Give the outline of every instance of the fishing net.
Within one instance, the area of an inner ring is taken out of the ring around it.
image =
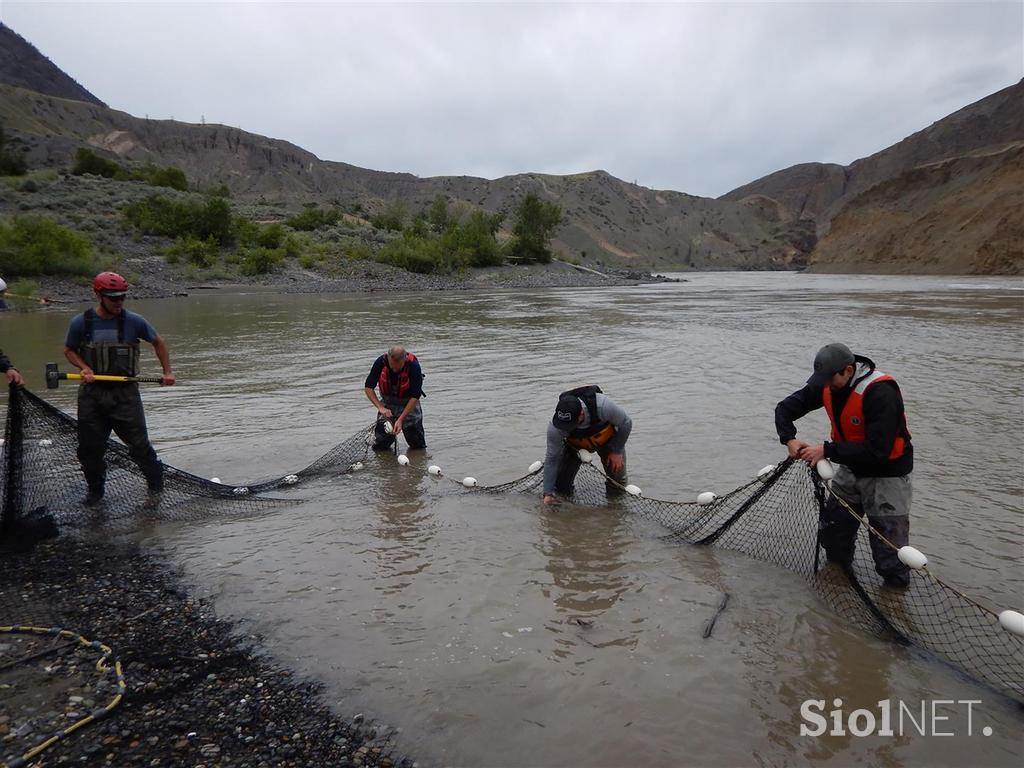
[[[1024,639],[1001,627],[997,614],[941,581],[926,568],[912,571],[909,589],[889,590],[875,571],[867,537],[875,534],[862,524],[852,565],[846,569],[826,562],[818,543],[818,520],[829,493],[827,484],[803,463],[786,460],[745,485],[706,504],[658,500],[622,491],[608,498],[604,473],[593,464],[584,464],[576,479],[573,503],[591,506],[615,505],[663,525],[669,539],[693,544],[725,547],[803,575],[843,619],[895,641],[917,645],[1004,694],[1024,702]],[[0,546],[15,547],[55,533],[58,527],[124,524],[141,518],[192,519],[235,513],[251,513],[291,501],[260,495],[319,475],[342,474],[359,467],[368,454],[373,427],[355,433],[299,472],[245,485],[222,485],[171,467],[165,467],[165,490],[156,510],[139,510],[145,495],[145,480],[121,443],[109,443],[107,493],[101,508],[85,510],[80,503],[86,489],[77,460],[76,421],[24,389],[11,389],[0,483]],[[504,484],[471,489],[483,493],[539,493],[543,475],[537,470]],[[0,589],[0,623],[33,607],[18,603],[18,589]]]
[[[827,499],[828,485],[805,463],[788,459],[749,483],[706,504],[660,500],[624,492],[608,497],[606,490],[607,476],[593,464],[584,464],[577,477],[571,502],[588,506],[618,505],[629,512],[658,522],[668,530],[667,538],[691,544],[725,547],[805,576],[828,604],[849,623],[902,644],[912,644],[931,653],[987,685],[1024,703],[1024,640],[1000,626],[998,615],[934,576],[927,568],[910,571],[911,583],[905,591],[886,588],[870,553],[869,536],[875,535],[865,523],[860,528],[853,562],[849,570],[825,561],[824,550],[818,547],[818,519]],[[503,484],[473,489],[485,493],[540,493],[543,474],[539,471]]]
[[[337,445],[303,469],[289,475],[237,485],[221,484],[170,466],[164,465],[164,488],[155,507],[149,501],[145,477],[129,455],[127,447],[118,441],[108,440],[106,492],[102,503],[90,509],[81,504],[87,490],[77,457],[77,421],[24,388],[11,387],[0,473],[0,543],[9,548],[25,548],[66,526],[115,527],[136,524],[140,518],[159,520],[195,520],[217,515],[250,513],[296,501],[260,495],[297,484],[302,480],[329,473],[340,474],[349,472],[366,457],[371,429],[363,430]]]

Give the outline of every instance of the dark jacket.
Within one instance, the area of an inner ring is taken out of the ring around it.
[[[903,455],[896,459],[889,459],[896,437],[905,430],[904,404],[898,386],[893,382],[883,381],[870,386],[863,399],[866,440],[858,443],[825,441],[825,456],[832,461],[847,466],[857,477],[895,477],[909,474],[913,468],[913,446],[909,442]],[[778,403],[775,410],[776,429],[781,443],[785,444],[798,435],[794,421],[823,406],[823,388],[806,385]],[[857,370],[848,387],[834,395],[835,412],[840,414],[857,382],[875,369],[875,363],[868,358],[856,354]]]
[[[2,350],[0,350],[0,373],[4,373],[14,366],[13,366],[8,358],[4,354]]]

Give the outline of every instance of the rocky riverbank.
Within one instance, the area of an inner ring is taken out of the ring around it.
[[[118,692],[112,661],[121,661],[126,688],[124,698],[109,714],[61,738],[25,764],[123,766],[249,766],[253,768],[288,766],[413,766],[411,759],[396,754],[390,728],[365,722],[361,713],[332,711],[320,697],[318,684],[302,680],[260,650],[259,639],[218,618],[208,602],[193,597],[163,554],[124,544],[92,544],[64,535],[22,555],[0,550],[0,624],[58,625],[113,649],[108,673],[95,669],[102,652],[72,639],[52,635],[0,632],[0,760],[11,767],[37,745],[111,703]]]
[[[196,279],[156,259],[148,259],[125,270],[132,284],[131,295],[137,298],[158,298],[214,291],[233,292],[251,290],[269,290],[286,293],[364,293],[462,290],[506,288],[586,287],[634,285],[644,283],[671,282],[671,278],[640,271],[609,269],[600,273],[563,262],[472,269],[460,274],[441,275],[412,273],[373,261],[353,261],[329,276],[293,265],[278,273],[240,280],[236,278],[225,280]],[[46,302],[61,303],[87,302],[93,299],[89,281],[83,278],[44,277],[35,279],[39,286],[37,295]],[[37,301],[10,301],[14,308],[33,307]]]

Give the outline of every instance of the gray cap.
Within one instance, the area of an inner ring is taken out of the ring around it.
[[[817,353],[814,360],[814,373],[807,379],[807,384],[818,387],[822,387],[826,385],[834,374],[842,371],[848,365],[852,365],[856,362],[853,352],[845,345],[841,343],[831,343],[821,348]]]

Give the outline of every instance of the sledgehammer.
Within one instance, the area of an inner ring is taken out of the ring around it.
[[[63,373],[59,372],[57,363],[46,363],[46,382],[47,388],[52,389],[58,388],[60,380],[71,380],[80,381],[84,377],[79,373]],[[104,382],[114,382],[129,383],[133,382],[150,383],[162,383],[162,377],[137,377],[102,375],[95,375],[94,380]]]

